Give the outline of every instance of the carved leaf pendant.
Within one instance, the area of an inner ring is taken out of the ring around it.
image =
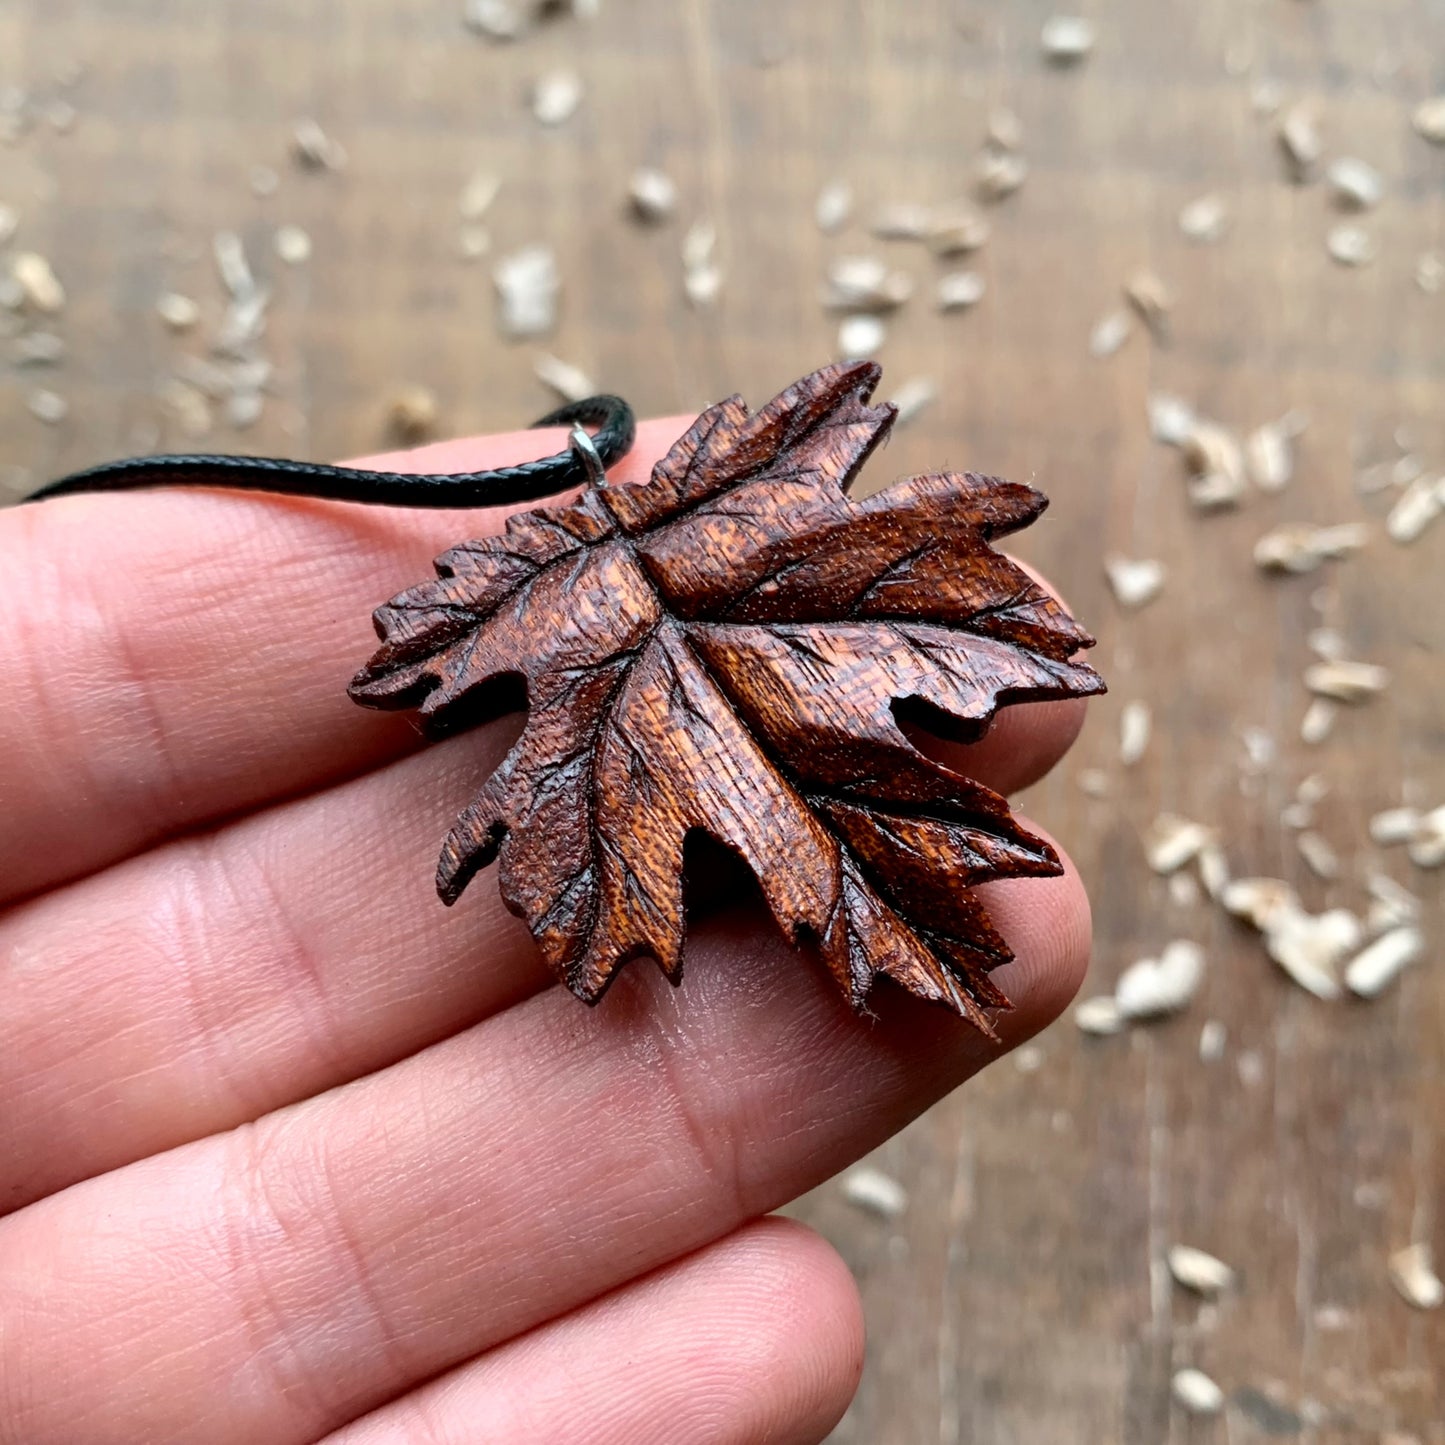
[[[852,1005],[860,1010],[880,974],[990,1030],[986,1011],[1008,1005],[987,974],[1013,955],[969,889],[985,880],[1060,872],[1055,851],[1015,823],[1003,797],[922,755],[898,724],[911,713],[940,735],[971,740],[1004,704],[1102,692],[1099,675],[1070,657],[1093,641],[1047,592],[988,543],[1033,521],[1047,500],[1031,488],[969,473],[913,476],[860,503],[846,489],[893,422],[893,408],[869,405],[879,368],[869,363],[824,367],[751,414],[737,396],[706,410],[641,485],[591,488],[574,504],[515,515],[502,536],[462,544],[437,559],[438,578],[402,593],[374,614],[382,646],[350,686],[355,701],[380,708],[417,707],[433,729],[483,720],[495,682],[522,678],[529,712],[522,736],[446,837],[437,880],[442,899],[454,903],[476,872],[499,857],[501,896],[527,922],[549,965],[578,997],[595,1003],[627,960],[650,954],[675,983],[683,973],[683,851],[698,829],[744,859],[787,938],[814,946]]]

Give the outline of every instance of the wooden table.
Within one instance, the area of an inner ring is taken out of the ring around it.
[[[543,239],[556,247],[566,283],[560,327],[547,346],[651,412],[691,410],[741,385],[755,402],[831,354],[835,325],[817,299],[827,257],[883,249],[920,282],[881,352],[889,384],[929,375],[941,395],[873,464],[875,480],[949,462],[1039,482],[1055,505],[1021,550],[1050,573],[1101,640],[1096,660],[1112,682],[1071,762],[1025,802],[1077,857],[1095,899],[1094,992],[1173,936],[1198,939],[1209,955],[1205,987],[1184,1015],[1110,1039],[1084,1038],[1068,1020],[890,1143],[875,1161],[908,1188],[907,1212],[884,1224],[824,1187],[798,1208],[841,1247],[863,1281],[873,1341],[863,1391],[835,1438],[851,1442],[1065,1442],[1445,1440],[1445,1312],[1414,1312],[1389,1286],[1386,1256],[1414,1238],[1445,1254],[1445,1001],[1439,880],[1366,841],[1369,814],[1398,801],[1445,802],[1445,523],[1407,549],[1375,532],[1363,555],[1302,578],[1261,578],[1249,557],[1254,539],[1279,522],[1380,519],[1393,497],[1358,494],[1359,470],[1407,451],[1445,469],[1445,299],[1414,284],[1420,254],[1445,246],[1445,155],[1411,131],[1410,110],[1445,81],[1440,7],[1408,0],[1081,0],[1100,22],[1097,51],[1079,68],[1050,70],[1038,55],[1044,4],[606,0],[600,22],[557,19],[510,47],[465,34],[453,0],[11,1],[0,8],[0,86],[23,86],[47,115],[0,154],[0,198],[21,213],[19,243],[50,256],[71,298],[57,325],[70,353],[53,375],[0,368],[0,485],[11,488],[146,444],[184,446],[155,393],[196,339],[167,334],[153,308],[167,288],[194,294],[212,326],[222,303],[208,254],[214,231],[236,229],[274,295],[267,339],[275,390],[255,428],[208,444],[325,457],[377,448],[391,397],[408,383],[435,389],[448,431],[510,427],[550,404],[529,365],[538,348],[497,339],[489,263],[458,260],[457,193],[478,166],[506,181],[487,223],[496,251]],[[1234,870],[1291,878],[1311,906],[1363,906],[1363,870],[1381,865],[1424,897],[1431,956],[1373,1003],[1316,1001],[1279,975],[1252,934],[1206,902],[1178,903],[1144,865],[1140,834],[1166,808],[1217,826]],[[928,294],[939,266],[918,246],[818,233],[811,212],[822,183],[846,177],[865,220],[884,202],[945,202],[969,189],[991,107],[1022,118],[1031,172],[976,261],[989,290],[971,313],[938,315]],[[1167,390],[1241,430],[1298,407],[1310,417],[1292,486],[1226,515],[1202,517],[1187,505],[1179,456],[1149,439],[1145,398]],[[1328,157],[1355,153],[1381,168],[1388,196],[1362,223],[1379,244],[1374,264],[1351,271],[1325,254],[1334,212],[1324,186],[1286,183],[1265,83],[1316,104]],[[1308,632],[1325,623],[1395,675],[1391,689],[1312,748],[1298,741]],[[1090,329],[1145,265],[1174,290],[1167,345],[1136,334],[1108,361],[1088,355]],[[1345,861],[1330,885],[1309,876],[1278,816],[1306,775],[1329,779],[1317,824]],[[1240,1287],[1209,1307],[1169,1285],[1162,1255],[1177,1240],[1209,1248],[1240,1270]],[[714,219],[727,281],[712,310],[685,303],[677,254],[683,224]],[[1170,572],[1160,601],[1125,616],[1104,587],[1103,553],[1163,558]],[[626,178],[639,163],[664,166],[682,191],[678,221],[647,231],[624,214]],[[587,96],[573,121],[544,131],[524,104],[530,80],[564,62],[582,72]],[[1231,1395],[1226,1421],[1187,1421],[1168,1401],[1172,1370],[1197,1363]],[[344,172],[304,175],[287,156],[294,122],[313,115],[350,153]],[[1226,199],[1233,222],[1218,245],[1189,244],[1176,225],[1181,205],[1209,190]],[[1152,704],[1156,737],[1138,767],[1117,763],[1119,710],[1133,698]],[[304,225],[315,245],[309,265],[283,267],[270,250],[278,223]],[[47,427],[25,405],[37,384],[66,398],[67,420]],[[1225,1027],[1223,1058],[1199,1059],[1204,1021]],[[256,165],[280,173],[274,196],[251,193]],[[1106,774],[1106,798],[1080,791],[1084,768]]]

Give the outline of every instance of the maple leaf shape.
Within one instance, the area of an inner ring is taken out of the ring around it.
[[[881,974],[991,1030],[985,1010],[1008,1006],[987,973],[1013,956],[969,888],[988,879],[1059,873],[1055,851],[1013,821],[1003,797],[917,751],[899,724],[911,711],[944,736],[976,738],[1003,703],[1102,692],[1098,674],[1070,658],[1093,641],[1050,595],[988,542],[1035,519],[1047,500],[1029,487],[968,473],[915,476],[861,502],[846,489],[893,422],[894,408],[869,405],[879,368],[865,363],[827,367],[803,379],[753,415],[737,396],[706,410],[642,484],[588,489],[575,504],[514,515],[501,536],[462,544],[437,559],[438,579],[404,592],[374,614],[382,646],[350,686],[358,703],[389,708],[417,706],[434,731],[497,708],[494,683],[523,679],[529,708],[522,737],[452,828],[437,872],[440,896],[453,903],[477,871],[499,857],[501,896],[527,922],[548,963],[577,996],[595,1003],[626,960],[651,954],[674,983],[681,978],[684,934],[683,852],[690,833],[704,832],[749,865],[777,922],[794,944],[811,941],[855,1009]]]

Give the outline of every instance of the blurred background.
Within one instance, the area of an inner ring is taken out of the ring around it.
[[[861,1395],[834,1438],[846,1442],[1444,1441],[1445,1006],[1440,897],[1445,838],[1445,6],[1434,0],[1084,0],[1067,15],[1038,0],[610,0],[539,7],[524,0],[0,0],[0,492],[10,498],[69,469],[136,451],[204,448],[336,459],[419,436],[517,428],[575,389],[619,390],[644,414],[690,412],[737,389],[755,404],[830,357],[875,352],[908,414],[867,482],[947,465],[995,472],[1045,488],[1053,509],[1020,543],[1101,639],[1095,660],[1111,683],[1067,765],[1023,802],[1076,857],[1094,898],[1096,951],[1084,1007],[795,1209],[839,1245],[863,1283],[872,1340]]]

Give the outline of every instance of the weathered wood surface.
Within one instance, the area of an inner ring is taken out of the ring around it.
[[[1070,764],[1029,803],[1078,859],[1095,898],[1097,987],[1173,935],[1195,936],[1210,952],[1206,987],[1185,1016],[1117,1040],[1083,1040],[1066,1020],[1017,1065],[1005,1063],[884,1149],[880,1163],[909,1187],[908,1212],[890,1226],[858,1214],[830,1186],[799,1206],[855,1264],[867,1297],[873,1346],[862,1394],[837,1439],[854,1443],[1253,1440],[1445,1440],[1445,1314],[1413,1313],[1388,1286],[1386,1255],[1416,1237],[1445,1254],[1445,995],[1439,881],[1364,843],[1365,818],[1401,796],[1445,800],[1440,529],[1402,550],[1377,533],[1363,555],[1308,578],[1260,579],[1249,546],[1276,522],[1379,516],[1385,503],[1356,495],[1356,466],[1395,455],[1395,432],[1437,469],[1445,465],[1445,300],[1413,286],[1417,256],[1445,244],[1445,156],[1410,131],[1412,104],[1444,86],[1445,16],[1420,0],[1230,0],[1097,6],[1099,49],[1077,71],[1048,72],[1037,58],[1043,5],[606,1],[602,24],[557,23],[510,49],[465,36],[451,0],[229,0],[198,6],[177,0],[10,0],[0,8],[0,82],[47,94],[57,65],[84,63],[73,134],[40,130],[0,152],[0,198],[21,211],[23,242],[51,256],[72,298],[60,324],[72,354],[54,378],[0,371],[1,485],[126,453],[159,422],[153,392],[187,344],[162,332],[152,306],[171,285],[219,306],[206,246],[216,228],[237,227],[276,289],[267,347],[279,366],[275,399],[235,448],[332,457],[375,448],[395,389],[419,381],[439,392],[448,431],[512,427],[548,405],[523,347],[497,341],[488,268],[456,261],[456,194],[473,168],[492,165],[508,182],[488,222],[498,249],[542,238],[557,245],[566,286],[555,350],[648,412],[692,411],[742,386],[755,403],[829,355],[834,331],[815,294],[826,256],[876,247],[856,232],[821,238],[810,216],[821,183],[847,176],[866,214],[885,201],[949,199],[967,187],[990,105],[1007,102],[1023,118],[1032,172],[978,260],[990,290],[972,314],[941,316],[915,296],[881,352],[890,383],[928,373],[942,397],[873,462],[883,476],[952,465],[1038,482],[1055,504],[1020,550],[1048,572],[1101,641],[1096,660],[1112,683]],[[1206,906],[1178,908],[1142,864],[1140,831],[1164,807],[1220,826],[1233,867],[1294,878],[1310,904],[1360,904],[1363,864],[1379,861],[1426,897],[1432,956],[1375,1004],[1320,1004],[1280,979],[1253,938]],[[1149,440],[1143,412],[1150,389],[1169,389],[1239,427],[1300,407],[1311,416],[1294,485],[1233,515],[1200,519],[1185,504],[1176,456]],[[1328,151],[1372,160],[1387,176],[1374,265],[1347,272],[1324,254],[1332,213],[1322,186],[1286,186],[1271,129],[1249,99],[1260,76],[1317,102]],[[1391,689],[1312,750],[1297,743],[1307,631],[1324,620],[1395,675]],[[622,213],[626,175],[639,163],[663,164],[681,183],[683,219],[714,218],[727,281],[714,311],[691,310],[681,294],[677,225],[641,232]],[[1135,337],[1108,363],[1087,357],[1088,330],[1145,262],[1177,293],[1168,346]],[[1301,777],[1320,770],[1333,784],[1318,823],[1346,858],[1346,877],[1329,886],[1308,878],[1277,815]],[[1175,1239],[1213,1249],[1242,1271],[1241,1289],[1208,1311],[1166,1287],[1161,1253]],[[1102,585],[1103,552],[1163,557],[1171,571],[1162,599],[1123,617]],[[528,79],[561,60],[582,70],[588,97],[569,125],[543,133],[522,104]],[[1228,1422],[1189,1424],[1167,1402],[1170,1370],[1188,1362],[1210,1371],[1233,1397]],[[310,113],[347,144],[352,164],[342,176],[298,175],[285,157],[292,121]],[[1208,189],[1225,195],[1235,223],[1219,246],[1188,246],[1174,223],[1181,204]],[[1154,705],[1155,744],[1127,776],[1114,760],[1119,707],[1134,697]],[[316,257],[296,271],[268,259],[274,224],[307,227]],[[24,409],[37,382],[67,396],[69,420],[49,429]],[[1196,1045],[1204,1019],[1227,1025],[1224,1059],[1202,1064]],[[1242,729],[1273,738],[1278,760],[1250,776]],[[282,171],[280,193],[258,201],[246,178],[257,162]],[[1108,800],[1084,797],[1075,780],[1090,765],[1108,771]],[[937,268],[915,248],[891,247],[926,288]]]

